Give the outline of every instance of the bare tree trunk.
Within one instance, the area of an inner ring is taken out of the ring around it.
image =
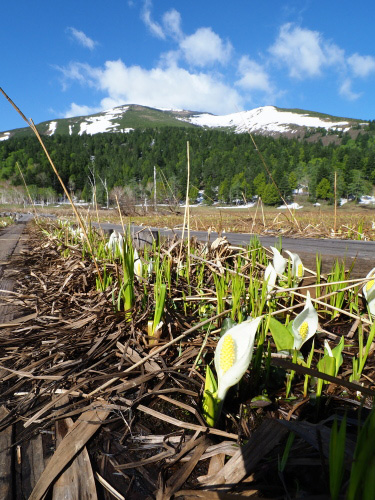
[[[109,194],[107,185],[107,181],[105,177],[104,181],[98,174],[98,176],[102,184],[106,194],[106,207],[108,210],[109,206]]]

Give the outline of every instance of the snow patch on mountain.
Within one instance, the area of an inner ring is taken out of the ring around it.
[[[6,132],[0,135],[0,141],[4,141],[8,139],[9,139],[10,135],[10,133],[8,132]]]
[[[350,124],[346,121],[339,121],[335,122],[326,120],[306,114],[295,113],[288,111],[279,110],[273,106],[266,106],[251,110],[220,116],[204,113],[186,118],[181,118],[181,120],[186,121],[198,126],[214,128],[235,128],[236,133],[251,132],[262,130],[267,133],[297,132],[292,126],[332,129],[345,131]]]
[[[100,115],[96,115],[86,118],[86,121],[83,121],[80,125],[79,135],[86,133],[90,135],[112,131],[114,131],[114,129],[118,129],[119,125],[118,123],[113,121],[120,115],[123,115],[129,108],[129,106],[121,106],[109,110]]]
[[[178,108],[171,108],[165,107],[167,108],[161,107],[155,107],[157,108],[153,108],[161,111],[177,112],[181,112],[186,111],[186,110]]]
[[[53,135],[55,132],[57,127],[57,123],[56,121],[52,121],[49,123],[49,127],[46,133],[48,135]]]

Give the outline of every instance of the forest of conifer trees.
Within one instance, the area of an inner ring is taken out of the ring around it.
[[[107,133],[93,135],[73,136],[56,135],[44,138],[45,144],[62,178],[72,193],[78,198],[90,201],[95,186],[98,202],[105,203],[107,194],[114,189],[126,189],[137,199],[146,199],[152,197],[154,166],[157,172],[159,200],[170,199],[180,200],[184,198],[187,174],[187,140],[190,146],[190,166],[191,170],[190,199],[197,199],[199,189],[204,191],[205,202],[209,204],[216,200],[225,203],[242,200],[249,200],[255,195],[260,195],[265,203],[270,205],[279,203],[279,195],[268,177],[261,160],[248,134],[236,134],[213,130],[165,127],[156,129],[136,130],[125,134]],[[358,134],[355,140],[345,133],[338,144],[323,145],[321,141],[311,142],[304,140],[255,136],[256,144],[283,196],[290,199],[293,191],[301,185],[312,199],[332,200],[334,171],[337,171],[337,187],[339,196],[356,198],[371,192],[375,179],[375,127],[371,122],[368,129]],[[23,184],[19,169],[23,172],[24,178],[33,196],[46,200],[61,196],[61,188],[36,138],[32,137],[19,137],[0,142],[0,181],[15,186]]]

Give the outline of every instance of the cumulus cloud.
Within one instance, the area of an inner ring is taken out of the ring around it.
[[[86,48],[93,50],[98,43],[90,38],[82,31],[77,30],[73,27],[69,27],[68,26],[67,31],[75,41],[76,41],[81,45]]]
[[[140,104],[148,106],[178,109],[202,110],[217,113],[230,113],[237,109],[242,108],[243,103],[241,97],[237,91],[214,76],[201,72],[193,73],[175,65],[165,68],[155,68],[147,70],[138,66],[127,66],[120,60],[115,61],[107,61],[103,68],[93,68],[89,65],[73,64],[63,72],[65,78],[76,80],[82,84],[93,86],[107,95],[101,102],[101,110],[127,103]]]
[[[232,52],[232,46],[229,41],[225,42],[210,28],[204,27],[198,29],[194,34],[185,37],[180,43],[180,48],[186,61],[193,66],[198,66],[202,67],[217,62],[224,64],[228,61]]]
[[[239,74],[241,78],[237,80],[236,85],[243,89],[247,91],[262,91],[266,93],[272,93],[272,87],[269,76],[263,66],[256,62],[252,60],[247,56],[242,56],[239,62],[238,69]]]
[[[353,101],[358,99],[361,95],[361,93],[355,93],[352,89],[352,84],[351,80],[348,78],[343,81],[343,82],[340,87],[339,92],[342,97],[348,100]]]
[[[188,35],[184,34],[181,27],[181,15],[176,9],[172,9],[164,13],[161,24],[152,19],[151,11],[152,5],[152,0],[144,0],[141,16],[143,21],[153,35],[160,39],[165,40],[169,37],[177,43],[176,50],[169,52],[168,58],[172,53],[175,60],[182,58],[185,61],[191,66],[200,67],[208,66],[216,63],[225,64],[230,58],[233,48],[229,41],[223,41],[220,36],[209,27],[203,27],[196,30],[194,34]],[[161,59],[166,58],[162,54]]]
[[[356,53],[348,58],[348,63],[352,70],[355,76],[362,77],[367,77],[371,73],[375,72],[375,57],[369,56],[362,56]]]
[[[152,0],[143,0],[141,16],[144,23],[154,36],[168,43],[169,51],[161,53],[157,64],[150,69],[135,65],[128,66],[121,60],[107,60],[100,68],[84,63],[72,63],[65,67],[59,67],[64,90],[73,82],[77,82],[82,86],[93,88],[102,96],[99,106],[93,107],[72,103],[65,116],[72,116],[88,114],[120,105],[133,103],[155,107],[204,111],[220,114],[232,113],[250,103],[261,105],[260,95],[273,104],[284,92],[276,87],[275,65],[280,64],[287,68],[290,77],[299,80],[321,76],[326,69],[340,76],[339,95],[345,99],[354,101],[362,95],[353,90],[351,78],[367,76],[375,71],[375,57],[355,54],[348,58],[340,47],[325,38],[321,33],[290,23],[282,25],[274,42],[262,58],[236,54],[229,40],[225,40],[210,27],[201,27],[188,36],[183,32],[180,12],[173,8],[165,12],[157,23],[152,16]],[[87,47],[93,47],[84,33],[69,27],[70,34]],[[218,65],[225,66],[229,61],[237,67],[237,76],[233,78],[233,73],[225,75],[225,70],[221,67],[221,73],[214,72]]]
[[[277,40],[269,49],[270,53],[281,63],[285,64],[288,68],[291,77],[302,79],[306,77],[313,77],[320,76],[324,66],[341,65],[344,63],[344,51],[334,44],[325,41],[319,32],[301,28],[290,23],[286,23],[281,28]]]

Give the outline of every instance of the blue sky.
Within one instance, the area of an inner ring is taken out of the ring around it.
[[[2,4],[0,39],[1,48],[0,85],[26,115],[36,123],[51,119],[88,114],[123,104],[140,104],[157,107],[206,111],[216,114],[225,114],[266,105],[323,112],[338,116],[365,119],[375,119],[375,47],[373,35],[375,14],[375,2],[371,0],[352,1],[346,0],[232,0],[174,0],[47,0],[12,0]],[[24,123],[7,101],[0,94],[0,131],[21,127]]]

